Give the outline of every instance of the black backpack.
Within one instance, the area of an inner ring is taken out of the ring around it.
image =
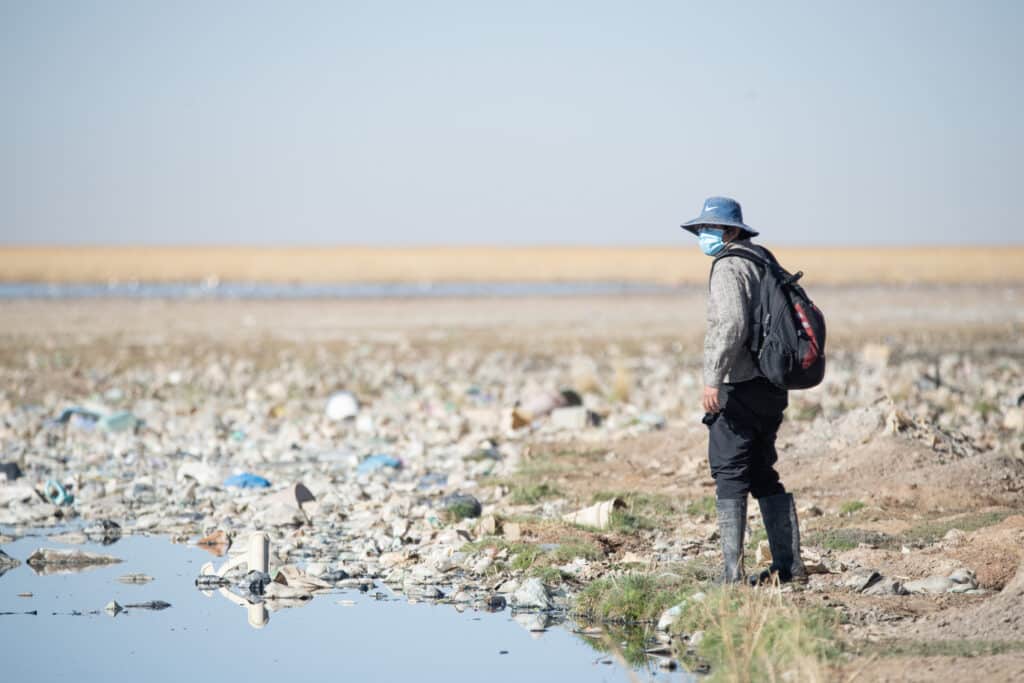
[[[803,275],[802,270],[792,275],[782,267],[771,252],[761,247],[767,259],[743,249],[732,249],[714,259],[712,266],[725,257],[740,257],[757,264],[763,269],[760,284],[760,301],[756,303],[752,318],[752,328],[748,346],[761,373],[774,384],[785,389],[806,389],[818,385],[824,377],[826,329],[824,316],[797,283]]]

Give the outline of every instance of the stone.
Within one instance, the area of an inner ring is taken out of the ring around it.
[[[512,596],[512,601],[514,606],[520,609],[530,609],[547,610],[552,608],[553,604],[548,590],[540,578],[536,577],[532,577],[525,580],[515,591]]]
[[[512,542],[515,542],[520,540],[522,536],[521,529],[521,525],[518,523],[506,522],[503,526],[503,534],[504,538]]]
[[[482,506],[479,500],[472,495],[461,493],[454,493],[445,497],[441,502],[445,515],[451,520],[456,521],[468,518],[479,518],[482,512]]]
[[[915,594],[941,594],[947,592],[956,584],[952,580],[947,577],[937,576],[932,576],[924,579],[909,581],[904,584],[905,589],[910,593]]]
[[[866,595],[878,596],[885,595],[907,595],[909,592],[901,581],[883,577],[860,592]]]
[[[676,605],[667,609],[660,615],[656,628],[659,631],[665,632],[669,630],[675,621],[682,615],[687,603],[685,600]]]
[[[882,575],[873,570],[851,570],[842,580],[842,585],[857,592],[861,592],[883,579]]]
[[[64,569],[73,570],[87,567],[107,565],[122,562],[120,558],[80,550],[38,549],[26,560],[27,564],[39,573],[47,569]]]
[[[507,605],[507,601],[504,596],[496,594],[492,594],[487,597],[485,604],[485,609],[489,611],[500,611],[505,609]]]
[[[125,610],[118,602],[112,600],[105,606],[104,611],[109,615],[113,617]]]

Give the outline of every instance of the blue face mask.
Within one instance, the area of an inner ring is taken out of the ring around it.
[[[724,230],[712,228],[700,228],[698,232],[699,246],[704,254],[710,256],[714,256],[724,249],[725,245],[723,241]]]

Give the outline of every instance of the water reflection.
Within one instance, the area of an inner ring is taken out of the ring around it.
[[[247,670],[257,678],[285,659],[326,676],[345,673],[359,681],[372,677],[446,681],[479,680],[479,672],[486,669],[491,683],[522,680],[693,681],[691,674],[666,668],[674,653],[653,641],[652,628],[605,628],[575,621],[563,611],[540,612],[510,609],[501,594],[485,595],[441,584],[445,598],[412,598],[398,586],[391,590],[369,578],[342,578],[338,569],[318,579],[292,564],[274,568],[274,581],[265,573],[272,548],[262,535],[237,537],[234,550],[222,559],[202,557],[195,546],[170,545],[165,539],[126,535],[116,553],[125,562],[78,574],[36,576],[24,560],[43,543],[31,537],[5,541],[4,549],[21,563],[0,580],[0,637],[11,646],[10,680],[28,673],[55,638],[69,644],[65,657],[71,665],[92,671],[104,646],[115,641],[141,658],[165,656],[168,637],[183,656],[178,674],[210,677],[197,668],[214,666],[207,657],[194,656],[213,647],[229,650],[270,637],[275,646],[251,648],[253,659],[238,671],[226,664],[217,671],[234,677]],[[108,618],[102,605],[113,602],[124,607],[116,618]],[[102,554],[110,551],[94,541],[81,549]],[[401,642],[408,657],[393,658],[394,642]],[[433,661],[428,675],[411,663]],[[171,680],[170,673],[159,672],[153,680]],[[338,635],[344,636],[344,653],[337,651]],[[301,607],[294,616],[276,612]],[[119,673],[110,680],[128,680]]]

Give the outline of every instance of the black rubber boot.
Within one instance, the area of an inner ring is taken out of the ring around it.
[[[758,499],[772,556],[772,563],[769,569],[750,579],[752,585],[772,582],[773,577],[777,577],[780,583],[797,582],[806,582],[807,574],[801,558],[799,527],[794,500],[791,494],[783,493]]]
[[[717,518],[724,562],[723,572],[720,581],[722,583],[736,583],[744,581],[743,554],[743,547],[746,522],[747,498],[743,497],[738,499],[718,499],[716,503]]]

